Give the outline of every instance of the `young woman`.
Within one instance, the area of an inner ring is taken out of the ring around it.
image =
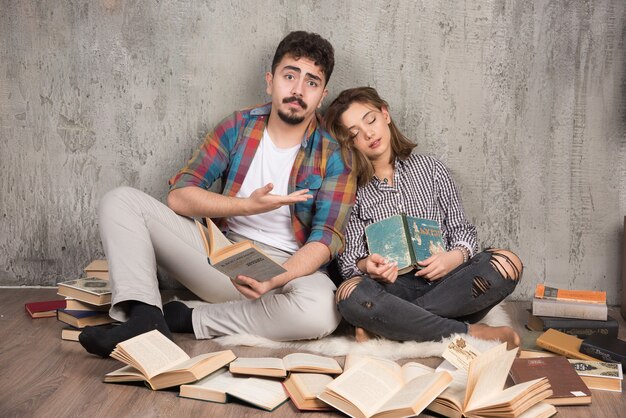
[[[511,346],[519,345],[519,337],[511,327],[493,327],[475,323],[513,291],[522,273],[522,263],[516,255],[507,250],[493,249],[478,252],[476,229],[466,218],[454,183],[446,167],[435,158],[411,153],[415,145],[402,135],[390,117],[388,105],[372,87],[360,87],[343,91],[332,103],[326,113],[327,130],[341,143],[344,154],[352,154],[353,169],[359,185],[355,204],[346,231],[346,248],[338,261],[344,281],[336,293],[338,309],[347,321],[356,327],[356,340],[368,339],[371,333],[395,340],[437,340],[455,333],[466,333],[479,338],[504,340]],[[434,220],[440,223],[446,251],[432,256],[420,263],[421,269],[398,275],[398,266],[378,254],[368,252],[364,231],[366,226],[399,213]]]

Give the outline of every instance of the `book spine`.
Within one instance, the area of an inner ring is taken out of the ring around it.
[[[621,363],[623,368],[626,368],[626,356],[616,353],[612,351],[583,342],[580,349],[581,352],[595,358],[606,362]]]
[[[607,306],[602,304],[592,304],[573,302],[564,302],[550,301],[539,299],[533,299],[532,312],[534,316],[545,316],[565,318],[584,319],[607,321],[608,310]]]
[[[574,335],[582,339],[596,334],[614,337],[617,337],[618,333],[618,325],[617,321],[594,321],[571,319],[559,319],[543,318],[542,323],[543,327],[542,331],[553,329],[570,335]]]
[[[592,335],[603,335],[617,338],[618,331],[617,328],[611,327],[587,328],[568,327],[556,326],[546,326],[544,330],[550,329],[554,329],[561,332],[583,339]]]
[[[583,353],[577,352],[572,351],[563,349],[550,343],[548,343],[538,338],[535,343],[540,347],[552,352],[562,355],[568,358],[572,358],[586,360],[596,360],[596,358],[591,357]]]
[[[412,244],[411,243],[411,235],[406,215],[404,212],[401,216],[402,220],[402,224],[404,229],[404,236],[408,245],[408,248],[411,260],[411,264],[417,268],[419,268],[417,263],[418,259]]]

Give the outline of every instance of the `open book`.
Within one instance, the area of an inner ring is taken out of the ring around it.
[[[297,409],[303,411],[317,411],[332,410],[332,407],[317,398],[325,389],[328,384],[333,381],[333,377],[327,374],[311,373],[291,373],[288,378],[283,381],[283,385]]]
[[[445,246],[442,239],[440,226],[436,221],[414,217],[403,214],[398,214],[369,225],[364,229],[370,254],[375,253],[379,254],[391,261],[397,261],[400,275],[414,268],[423,268],[416,263],[430,257],[431,255],[445,251]]]
[[[426,370],[418,363],[408,363],[401,367],[397,363],[388,360],[369,358],[364,358],[349,367],[344,373],[332,381],[318,397],[323,401],[350,416],[367,418],[372,417],[400,417],[417,415],[429,405],[448,385],[453,380],[449,372],[445,371],[435,373],[430,370]]]
[[[315,373],[338,374],[342,372],[342,369],[335,359],[318,355],[303,353],[293,353],[281,358],[238,358],[229,365],[230,373],[274,377],[283,377],[287,376],[287,372],[304,372]]]
[[[437,370],[447,370],[451,372],[453,380],[449,387],[439,395],[435,401],[429,405],[428,409],[449,417],[459,417],[463,416],[472,417],[484,416],[513,417],[548,417],[556,413],[554,406],[541,402],[553,394],[547,378],[539,378],[504,389],[509,371],[517,353],[517,349],[507,351],[505,342],[479,355],[470,361],[468,372],[461,368],[456,370],[449,362],[445,361]]]
[[[196,219],[195,222],[200,232],[201,237],[203,241],[209,264],[224,274],[232,279],[236,279],[237,275],[242,275],[250,277],[258,281],[266,281],[286,271],[283,267],[272,259],[250,241],[246,240],[235,243],[232,243],[209,218],[205,218],[208,227],[206,227]]]
[[[166,388],[196,381],[206,376],[229,363],[236,358],[233,352],[228,350],[204,354],[191,358],[183,350],[157,330],[153,330],[117,344],[110,356],[128,365],[105,375],[104,382],[113,383],[143,381],[154,390]]]
[[[259,408],[266,410],[271,411],[283,403],[288,399],[287,395],[280,382],[276,380],[234,376],[225,367],[193,384],[185,384],[180,387],[180,396],[190,398],[214,402],[223,403],[229,402],[231,397]]]

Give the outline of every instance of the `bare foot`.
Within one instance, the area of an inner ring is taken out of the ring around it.
[[[362,343],[374,338],[375,338],[375,335],[364,329],[359,327],[355,327],[355,338],[358,343]]]
[[[510,327],[506,326],[494,327],[484,324],[477,324],[470,324],[468,332],[471,336],[481,339],[488,340],[492,340],[496,339],[502,342],[506,342],[509,350],[520,346],[520,336]]]

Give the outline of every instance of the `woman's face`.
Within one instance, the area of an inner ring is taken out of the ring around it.
[[[350,140],[354,143],[354,148],[360,152],[370,160],[373,161],[381,159],[385,161],[389,161],[391,153],[391,133],[389,127],[391,120],[386,108],[378,109],[374,106],[368,103],[353,102],[341,116],[341,122],[348,131]]]

